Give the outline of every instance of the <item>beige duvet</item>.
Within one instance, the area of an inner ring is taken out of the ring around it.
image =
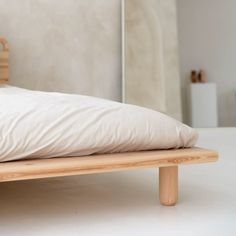
[[[32,91],[9,86],[0,86],[0,162],[28,158],[46,158],[64,156],[77,156],[88,155],[96,153],[108,153],[158,149],[165,149],[187,147],[191,147],[195,145],[197,138],[197,134],[195,130],[159,112],[135,106],[87,96]]]

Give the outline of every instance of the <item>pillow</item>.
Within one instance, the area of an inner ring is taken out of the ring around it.
[[[90,155],[97,153],[109,153],[161,149],[185,148],[194,146],[198,136],[195,130],[168,116],[159,112],[145,108],[87,96],[33,91],[7,86],[0,87],[0,162],[28,158],[43,158]]]

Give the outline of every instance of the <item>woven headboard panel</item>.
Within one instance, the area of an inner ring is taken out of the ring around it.
[[[0,83],[6,83],[9,79],[9,49],[8,44],[6,40],[2,38],[0,38]]]

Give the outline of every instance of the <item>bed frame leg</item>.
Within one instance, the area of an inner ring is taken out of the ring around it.
[[[178,166],[174,166],[170,167],[160,167],[159,170],[159,196],[161,204],[167,206],[173,206],[177,203],[178,197]]]

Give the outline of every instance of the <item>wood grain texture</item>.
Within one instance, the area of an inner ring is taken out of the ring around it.
[[[0,83],[4,83],[8,81],[9,79],[9,49],[7,41],[3,38],[0,38],[0,46],[1,44],[0,51]]]
[[[167,150],[159,151],[150,151],[136,152],[112,154],[96,155],[80,157],[71,157],[47,159],[43,159],[29,160],[0,163],[0,182],[5,182],[9,181],[33,179],[75,175],[99,173],[141,168],[160,167],[165,167],[174,166],[182,164],[195,164],[199,163],[212,162],[218,160],[218,153],[214,151],[197,148],[192,148],[190,149]]]
[[[159,170],[159,196],[161,204],[167,206],[172,206],[176,204],[178,199],[178,166],[173,166],[169,167],[160,167]]]

